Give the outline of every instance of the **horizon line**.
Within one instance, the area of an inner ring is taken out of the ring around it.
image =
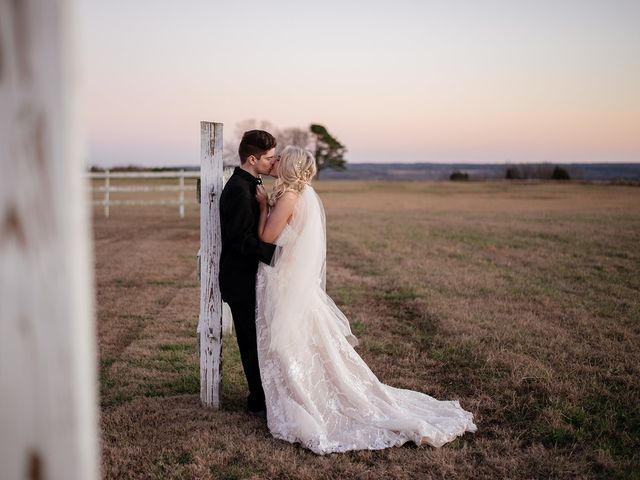
[[[511,161],[499,162],[347,162],[347,165],[439,165],[445,166],[450,165],[482,166],[493,165],[590,165],[640,165],[640,160],[633,162],[602,162],[594,161],[572,162],[554,162],[550,161],[532,162],[515,162]],[[89,168],[111,169],[118,168],[137,168],[146,169],[161,168],[166,169],[199,168],[200,164],[168,165],[145,165],[129,163],[130,164],[119,164],[108,166],[87,163],[84,167]],[[237,163],[231,164],[223,164],[224,167],[233,167],[241,165]]]

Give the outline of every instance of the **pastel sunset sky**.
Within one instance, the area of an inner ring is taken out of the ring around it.
[[[132,0],[125,2],[80,0],[81,56],[84,87],[83,98],[89,165],[198,165],[200,120],[224,122],[226,139],[234,135],[236,123],[248,119],[268,120],[280,128],[324,124],[348,149],[348,162],[469,162],[476,163],[527,162],[640,162],[640,0],[397,0],[393,1],[325,0],[321,2],[292,1]]]

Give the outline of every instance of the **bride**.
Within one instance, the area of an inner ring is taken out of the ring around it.
[[[423,393],[397,388],[381,383],[354,349],[357,341],[350,329],[349,322],[325,291],[325,269],[326,243],[324,210],[320,200],[310,183],[316,172],[315,159],[309,151],[288,145],[274,166],[273,176],[278,176],[269,200],[263,186],[259,186],[256,196],[260,205],[259,235],[263,241],[277,244],[271,265],[260,264],[257,276],[256,328],[259,364],[266,402],[268,428],[274,437],[291,442],[298,442],[317,454],[363,449],[381,449],[410,442],[438,447],[467,432],[476,432],[472,414],[461,408],[458,401],[440,401]]]

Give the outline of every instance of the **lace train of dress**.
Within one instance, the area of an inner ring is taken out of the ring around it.
[[[423,393],[382,384],[354,349],[357,339],[352,335],[348,321],[324,290],[325,248],[325,225],[322,205],[313,188],[308,185],[298,199],[291,225],[287,225],[276,241],[279,247],[270,267],[261,263],[258,271],[256,321],[259,363],[266,402],[268,428],[274,437],[294,443],[298,442],[317,454],[363,449],[382,449],[412,441],[417,444],[425,443],[438,447],[469,431],[476,431],[472,414],[462,409],[458,401],[441,401]]]

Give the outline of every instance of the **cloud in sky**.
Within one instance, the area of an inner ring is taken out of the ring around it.
[[[305,126],[314,122],[325,124],[348,148],[349,162],[403,162],[640,161],[640,21],[640,2],[581,0],[521,2],[490,0],[448,1],[342,2],[330,0],[321,3],[293,1],[245,2],[134,0],[125,3],[88,0],[81,2],[82,51],[85,105],[90,164],[178,165],[199,163],[199,120],[222,121],[229,136],[238,121],[250,118],[268,120],[280,127]]]

